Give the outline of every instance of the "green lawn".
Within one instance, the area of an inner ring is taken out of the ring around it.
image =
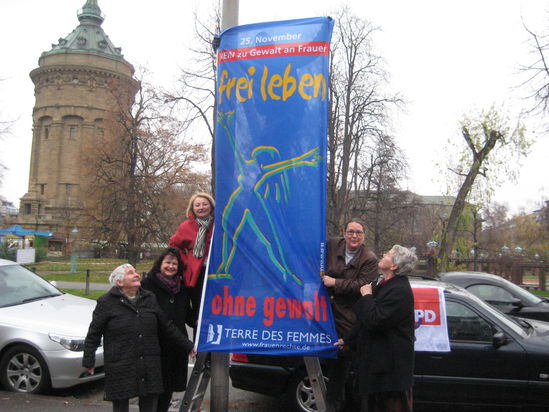
[[[75,268],[75,273],[70,273],[71,263],[70,259],[56,259],[36,263],[26,266],[49,281],[86,282],[86,270],[90,270],[90,283],[108,283],[108,276],[114,268],[128,261],[121,259],[78,259]],[[104,291],[90,291],[90,296],[84,296],[84,290],[67,289],[64,291],[76,295],[96,299],[104,293]],[[143,260],[137,264],[137,270],[141,273],[149,271],[153,264],[153,260]],[[549,297],[549,291],[529,290],[534,294],[541,297]],[[527,274],[524,279],[536,279],[538,278]]]
[[[78,259],[75,266],[75,273],[70,273],[71,265],[70,258],[62,261],[45,261],[26,265],[26,267],[48,280],[51,281],[86,282],[86,271],[89,270],[90,278],[90,282],[97,283],[108,283],[108,277],[112,270],[123,263],[127,263],[127,260],[117,259]],[[143,260],[137,264],[136,269],[141,273],[149,271],[154,261],[148,260]]]
[[[540,297],[545,297],[549,298],[549,291],[533,290],[531,290],[532,293]]]
[[[75,289],[60,289],[63,291],[72,295],[78,296],[95,300],[106,292],[107,291],[90,290],[90,291],[89,295],[85,295],[85,290]]]

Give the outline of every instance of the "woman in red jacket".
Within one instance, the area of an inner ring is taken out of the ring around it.
[[[176,232],[170,239],[169,243],[171,247],[177,248],[186,267],[183,276],[184,283],[189,290],[191,299],[193,328],[196,328],[196,322],[198,318],[203,283],[204,281],[205,271],[213,227],[214,217],[213,218],[215,203],[213,197],[207,193],[199,192],[193,195],[189,201],[187,209],[187,219],[180,224]]]

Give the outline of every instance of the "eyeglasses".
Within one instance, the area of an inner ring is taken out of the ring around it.
[[[351,237],[355,235],[357,236],[361,236],[365,233],[362,231],[347,230],[345,233],[349,236]]]

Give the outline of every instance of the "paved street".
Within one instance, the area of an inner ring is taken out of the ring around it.
[[[73,388],[53,391],[51,395],[30,395],[0,390],[0,411],[5,412],[56,412],[66,411],[103,412],[112,411],[112,403],[103,400],[103,381],[80,385]],[[236,389],[231,387],[229,393],[229,407],[228,411],[253,412],[260,410],[264,412],[273,412],[286,409],[285,402],[280,399],[276,399]],[[183,395],[182,393],[175,393],[173,398],[176,402],[170,407],[170,412],[178,412]],[[210,410],[209,388],[202,404],[202,411],[206,412]],[[137,399],[132,399],[130,410],[138,410]]]

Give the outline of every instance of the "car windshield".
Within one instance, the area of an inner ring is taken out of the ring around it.
[[[48,282],[22,266],[15,264],[14,265],[0,266],[0,307],[11,306],[55,296],[63,295],[60,291]]]
[[[481,305],[485,310],[485,311],[489,312],[494,316],[498,318],[501,324],[503,324],[516,333],[522,336],[526,336],[528,333],[528,328],[527,324],[523,323],[519,323],[516,319],[505,314],[499,310],[492,306],[487,304],[473,295],[470,296],[476,301],[477,301],[477,305]]]
[[[519,297],[523,302],[526,302],[531,305],[536,305],[542,302],[542,299],[531,293],[519,286],[511,282],[509,282],[508,287],[514,295]]]

